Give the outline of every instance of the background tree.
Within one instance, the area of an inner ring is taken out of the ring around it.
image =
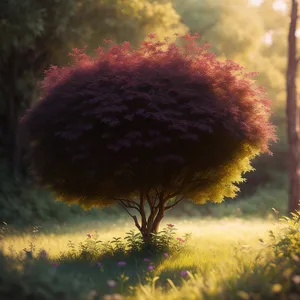
[[[48,70],[42,85],[44,98],[25,115],[23,122],[31,142],[32,168],[39,184],[50,187],[59,198],[69,203],[77,202],[85,208],[119,203],[131,216],[147,243],[153,234],[158,231],[159,225],[166,212],[184,199],[189,198],[200,204],[207,201],[220,202],[226,197],[234,197],[238,190],[236,183],[243,181],[242,174],[252,169],[249,162],[261,152],[268,152],[269,140],[275,140],[274,126],[269,123],[270,108],[264,93],[251,78],[254,74],[244,72],[241,66],[230,61],[218,61],[215,55],[207,51],[207,45],[197,46],[196,36],[187,35],[183,38],[185,47],[180,48],[173,43],[144,41],[137,50],[125,42],[120,46],[114,44],[108,52],[99,47],[97,57],[92,57],[77,49],[72,53],[74,64],[61,68],[53,67]],[[137,210],[141,217],[140,221],[129,210]],[[150,209],[147,217],[146,204]]]
[[[200,36],[199,41],[204,41],[212,44],[212,51],[221,58],[237,60],[244,60],[248,59],[259,51],[261,37],[264,33],[262,20],[254,7],[249,6],[247,0],[226,0],[222,1],[214,0],[190,0],[184,1],[176,0],[172,0],[175,8],[182,18],[182,22],[189,28],[192,33],[197,32]]]
[[[288,168],[290,184],[289,189],[289,212],[294,212],[298,207],[300,196],[300,176],[299,133],[299,110],[297,102],[297,92],[296,79],[299,60],[297,57],[296,38],[296,34],[298,14],[298,0],[292,0],[289,31],[288,38],[288,60],[286,81],[287,99],[286,109],[287,119],[287,128],[289,149]]]
[[[186,32],[186,28],[180,22],[180,18],[169,2],[165,1],[161,3],[150,0],[123,1],[119,0],[67,0],[63,1],[55,0],[25,0],[23,1],[1,1],[0,6],[0,133],[0,146],[1,156],[9,159],[15,172],[19,169],[21,157],[21,139],[23,135],[18,126],[18,119],[23,113],[39,96],[36,87],[36,82],[41,76],[44,69],[49,67],[50,63],[55,64],[61,64],[65,62],[65,58],[74,46],[80,47],[86,44],[96,48],[102,40],[106,38],[112,39],[118,42],[126,40],[136,44],[151,32],[156,30],[159,35],[163,32],[170,34],[174,31],[181,33]]]

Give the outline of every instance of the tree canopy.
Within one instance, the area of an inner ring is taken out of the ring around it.
[[[196,36],[187,35],[183,38],[185,46],[181,49],[175,43],[143,41],[137,50],[128,43],[112,46],[107,53],[102,48],[98,48],[96,58],[76,49],[72,53],[73,60],[72,65],[60,68],[52,67],[48,70],[42,83],[43,99],[24,116],[23,123],[27,128],[32,146],[33,169],[40,184],[48,186],[68,203],[77,202],[85,207],[100,206],[115,202],[119,199],[140,197],[141,193],[159,190],[167,201],[179,195],[192,198],[197,204],[208,201],[221,202],[224,197],[234,197],[238,189],[235,184],[242,181],[242,173],[251,170],[250,160],[261,152],[267,152],[270,140],[275,139],[274,126],[269,123],[270,104],[262,89],[257,86],[251,78],[255,74],[243,72],[242,67],[231,61],[220,61],[207,50],[207,45],[198,46],[195,42]]]

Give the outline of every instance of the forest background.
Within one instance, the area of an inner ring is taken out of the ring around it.
[[[229,199],[220,204],[195,205],[191,202],[184,202],[173,209],[170,213],[170,217],[195,217],[208,216],[215,218],[234,216],[247,218],[254,216],[272,218],[275,211],[283,215],[287,214],[288,194],[286,120],[285,112],[286,98],[285,83],[286,75],[289,16],[289,1],[207,0],[133,0],[129,1],[113,0],[44,0],[24,0],[22,1],[1,1],[0,6],[0,191],[0,220],[15,226],[28,226],[51,223],[62,224],[66,222],[91,219],[110,220],[123,215],[123,209],[117,206],[111,208],[83,210],[77,205],[70,206],[56,201],[50,192],[35,187],[27,169],[28,164],[22,138],[22,130],[18,122],[20,118],[29,107],[39,99],[39,90],[36,82],[43,78],[43,71],[51,65],[62,65],[69,62],[68,54],[73,47],[81,48],[88,44],[87,53],[99,46],[106,47],[105,40],[112,40],[118,43],[128,41],[136,45],[151,33],[156,33],[158,40],[168,36],[175,41],[174,33],[183,34],[188,32],[200,34],[200,41],[212,44],[212,51],[221,59],[230,59],[239,63],[249,71],[260,73],[256,78],[258,84],[264,86],[273,104],[273,121],[276,126],[279,141],[271,146],[274,156],[262,155],[253,162],[256,171],[245,175],[247,182],[240,185],[241,191],[236,199]]]

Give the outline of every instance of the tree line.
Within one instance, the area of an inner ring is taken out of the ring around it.
[[[8,160],[14,173],[26,172],[27,165],[23,141],[24,135],[18,121],[24,113],[40,96],[36,82],[42,79],[44,70],[52,64],[57,65],[65,65],[68,52],[75,47],[79,48],[88,45],[88,52],[100,45],[106,47],[102,40],[113,40],[118,43],[128,41],[135,46],[150,33],[155,32],[158,38],[162,39],[166,36],[173,37],[175,32],[181,34],[199,32],[201,42],[209,42],[218,57],[232,59],[252,70],[260,72],[257,79],[266,89],[276,111],[274,121],[279,129],[279,136],[282,142],[274,146],[274,155],[283,153],[280,168],[284,166],[286,151],[285,141],[286,135],[290,142],[295,140],[295,122],[289,123],[287,134],[285,132],[285,118],[283,112],[286,96],[289,109],[288,121],[296,118],[290,116],[294,111],[291,99],[296,92],[291,92],[290,82],[285,84],[286,72],[295,74],[295,68],[292,61],[286,68],[286,58],[292,39],[287,40],[290,16],[272,8],[274,1],[266,0],[258,7],[248,5],[248,1],[244,0],[208,1],[150,0],[122,1],[115,0],[61,1],[50,0],[41,2],[36,0],[4,1],[0,4],[0,71],[0,116],[1,158]],[[296,155],[289,154],[290,164],[290,178],[295,178]],[[273,40],[271,45],[261,40],[268,33],[272,33]],[[290,196],[290,210],[295,208],[295,196]],[[297,7],[293,0],[289,7],[293,15]],[[296,195],[295,189],[297,185],[293,184],[291,195]]]

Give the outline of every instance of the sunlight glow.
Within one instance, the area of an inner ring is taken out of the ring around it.
[[[286,0],[278,0],[274,1],[272,6],[274,10],[279,11],[281,11],[285,13],[287,12],[287,5]],[[260,6],[264,1],[265,0],[248,0],[248,3],[251,5],[256,6]]]
[[[273,43],[273,32],[272,30],[268,30],[270,31],[266,32],[262,39],[265,44],[269,46]]]
[[[250,5],[259,6],[263,3],[264,0],[250,0],[248,1]]]
[[[273,4],[272,6],[274,10],[285,12],[287,11],[287,5],[286,1],[282,0],[276,0]]]

